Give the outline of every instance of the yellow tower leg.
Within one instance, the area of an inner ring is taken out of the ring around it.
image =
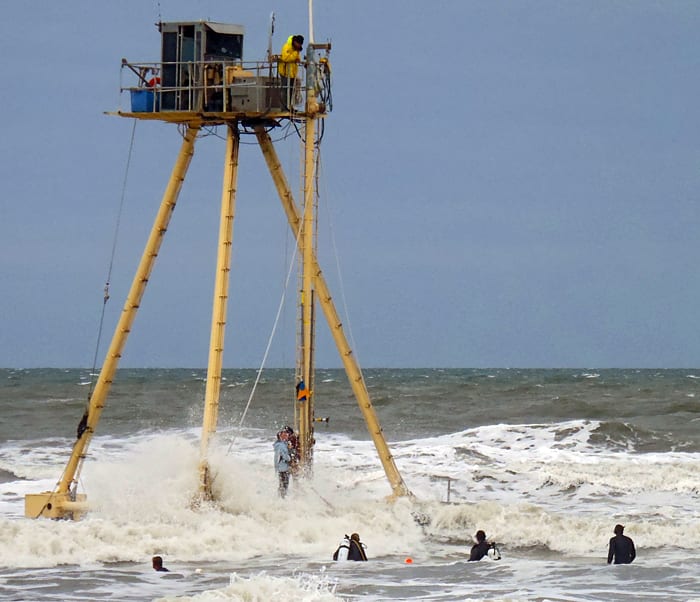
[[[76,472],[85,458],[90,440],[94,434],[124,348],[170,220],[194,151],[194,146],[199,126],[190,126],[187,130],[178,156],[134,278],[88,406],[86,429],[75,443],[69,460],[55,491],[36,494],[28,494],[25,498],[25,516],[35,518],[42,516],[52,518],[77,518],[86,510],[85,495],[76,495],[70,488],[75,484]]]
[[[239,159],[239,144],[240,138],[237,122],[227,125],[227,140],[221,206],[216,276],[213,303],[210,344],[205,397],[205,403],[201,441],[200,464],[200,488],[199,493],[202,500],[213,500],[211,488],[211,476],[207,457],[210,438],[216,431],[219,401],[229,289],[229,282],[238,167]]]

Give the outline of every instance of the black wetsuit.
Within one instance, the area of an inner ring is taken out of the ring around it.
[[[636,556],[636,550],[632,539],[626,536],[620,534],[611,538],[609,544],[609,549],[607,561],[609,565],[614,560],[614,564],[627,564],[632,563]]]
[[[482,559],[486,555],[491,547],[491,544],[486,541],[482,541],[474,545],[471,549],[469,561],[478,561]]]
[[[366,555],[361,543],[358,541],[351,539],[349,545],[348,560],[357,561],[367,561]]]

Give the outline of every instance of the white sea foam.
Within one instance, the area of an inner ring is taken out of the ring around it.
[[[49,481],[44,457],[35,457],[40,477],[4,483],[1,503],[0,566],[51,566],[82,563],[86,558],[101,562],[145,562],[155,552],[189,563],[210,560],[242,561],[260,556],[290,555],[311,560],[327,560],[341,534],[353,531],[371,534],[368,552],[373,557],[421,555],[426,534],[436,545],[429,553],[446,558],[469,545],[475,528],[482,528],[507,549],[542,547],[572,555],[600,555],[613,523],[623,521],[640,546],[651,548],[672,543],[687,550],[700,547],[697,500],[700,464],[696,453],[636,454],[598,451],[587,441],[595,422],[579,421],[554,425],[495,425],[433,438],[408,441],[392,446],[397,465],[419,501],[418,506],[406,500],[387,505],[383,500],[390,492],[371,443],[333,435],[318,438],[314,478],[304,483],[293,483],[287,500],[277,498],[270,440],[245,432],[228,455],[228,433],[214,443],[211,460],[218,505],[193,510],[189,505],[197,486],[198,448],[195,431],[142,435],[124,439],[96,438],[81,478],[95,511],[78,523],[15,520],[22,514],[23,494],[51,489],[58,472]],[[5,452],[3,469],[17,471],[29,457],[19,450]],[[441,477],[452,477],[452,505],[441,504],[447,489]],[[433,519],[425,531],[412,519],[417,511]]]
[[[92,599],[239,600],[423,600],[599,600],[624,591],[627,600],[691,600],[698,595],[700,454],[677,451],[698,448],[691,429],[681,428],[694,421],[695,374],[685,378],[666,414],[656,416],[655,391],[644,395],[638,409],[621,394],[610,407],[631,418],[629,423],[595,407],[595,395],[615,395],[615,387],[605,387],[609,374],[589,381],[579,369],[574,377],[587,394],[578,415],[607,418],[532,424],[498,424],[461,430],[475,421],[456,417],[450,434],[409,438],[408,433],[445,433],[444,411],[418,428],[396,429],[406,440],[390,443],[394,459],[416,499],[385,503],[390,490],[373,445],[358,427],[342,428],[349,436],[334,433],[336,423],[317,429],[313,478],[302,483],[292,482],[289,498],[280,501],[272,461],[272,413],[255,423],[260,429],[222,429],[212,443],[210,458],[217,504],[192,508],[190,503],[198,487],[199,428],[180,428],[180,424],[201,424],[201,405],[181,403],[180,421],[155,421],[163,430],[152,428],[148,419],[133,422],[140,430],[128,435],[96,435],[79,481],[94,510],[78,523],[23,519],[23,495],[53,489],[67,459],[74,438],[13,439],[13,430],[6,430],[0,460],[0,598],[65,600],[74,592]],[[613,524],[620,522],[634,539],[640,555],[632,566],[609,567],[604,563]],[[357,530],[367,546],[370,563],[331,563],[330,557],[341,535]],[[467,563],[465,558],[476,530],[483,528],[504,554],[500,562]],[[522,395],[540,397],[562,395],[553,412],[576,396],[562,392],[558,383],[533,382]],[[172,573],[156,573],[149,568],[152,554],[163,555]],[[409,420],[409,414],[394,407],[395,425]],[[398,397],[422,395],[414,388],[400,387]],[[515,412],[508,416],[548,416],[547,412]],[[236,376],[224,386],[237,387],[247,378]],[[450,504],[444,504],[450,482]]]

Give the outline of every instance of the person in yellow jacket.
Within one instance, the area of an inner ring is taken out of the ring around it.
[[[301,61],[300,54],[303,48],[304,38],[302,35],[292,35],[287,40],[282,48],[278,65],[278,72],[281,80],[282,98],[283,105],[287,108],[292,104],[289,100],[293,98],[293,90],[298,70],[298,65]]]

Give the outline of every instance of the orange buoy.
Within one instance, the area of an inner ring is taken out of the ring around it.
[[[413,563],[413,559],[411,557],[407,557],[405,560],[406,565],[407,564],[411,564]]]

